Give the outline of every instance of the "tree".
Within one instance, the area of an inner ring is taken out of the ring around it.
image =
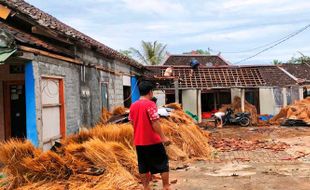
[[[120,53],[128,57],[132,58],[132,54],[134,53],[130,50],[119,50]]]
[[[152,42],[148,42],[142,41],[141,44],[142,51],[139,50],[134,48],[130,48],[130,50],[133,54],[135,56],[143,62],[144,64],[149,65],[156,65],[160,64],[164,57],[166,52],[166,49],[167,45],[165,45],[156,41]]]
[[[196,55],[194,54],[199,55],[211,55],[209,51],[208,50],[198,49],[197,50],[193,50],[190,52],[185,52],[182,54],[189,55]]]
[[[301,56],[296,58],[294,57],[291,58],[288,62],[288,63],[295,64],[299,64],[310,63],[310,57],[303,54],[304,53],[299,52],[297,53],[300,53]]]
[[[272,64],[277,65],[284,64],[282,62],[276,59],[275,58],[272,62]]]
[[[198,49],[195,51],[197,54],[204,55],[210,55],[210,52],[207,50]]]

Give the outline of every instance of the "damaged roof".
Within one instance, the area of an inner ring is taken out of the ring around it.
[[[38,47],[42,49],[57,53],[62,53],[58,48],[54,47],[50,44],[43,41],[38,38],[37,38],[22,31],[12,27],[0,21],[0,28],[5,30],[9,32],[13,35],[14,35],[15,40],[19,43],[18,44],[24,45],[25,44],[29,45],[33,47]]]
[[[296,85],[296,81],[283,72],[282,70],[275,66],[248,66],[240,67],[242,66],[219,67],[199,67],[199,69],[193,72],[193,76],[190,76],[191,70],[190,66],[177,66],[173,68],[173,76],[179,79],[178,85],[180,89],[198,89],[219,88],[242,87],[274,86],[292,86]],[[148,66],[149,73],[146,74],[146,78],[156,81],[157,80],[165,80],[165,77],[163,77],[165,70],[168,66]],[[174,88],[174,86],[170,86],[169,88]],[[167,88],[163,86],[159,88]]]
[[[142,68],[143,65],[132,59],[105,45],[84,34],[73,28],[65,24],[54,17],[33,6],[29,4],[23,0],[5,0],[0,2],[2,4],[4,4],[16,12],[23,14],[28,17],[39,25],[60,33],[72,39],[76,42],[85,47],[95,49],[97,52],[102,54],[109,58],[115,59],[122,62],[130,65],[135,67]]]
[[[279,67],[285,68],[284,69],[295,77],[299,79],[301,79],[310,80],[310,65],[309,63],[306,63],[302,64],[284,64]]]
[[[193,58],[197,60],[201,65],[202,66],[222,66],[229,65],[229,63],[220,56],[218,55],[208,55],[190,54],[187,54],[183,55],[169,55],[169,56],[165,61],[163,65],[176,66],[188,66]]]

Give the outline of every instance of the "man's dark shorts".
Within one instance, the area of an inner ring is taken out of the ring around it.
[[[168,156],[167,156],[164,145],[161,143],[159,144],[150,145],[144,146],[136,146],[136,148],[138,159],[139,174],[144,174],[150,172],[152,174],[168,172],[169,170]]]

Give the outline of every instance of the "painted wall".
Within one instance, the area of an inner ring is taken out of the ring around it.
[[[140,96],[138,84],[138,81],[136,77],[131,77],[131,89],[132,99],[132,103],[133,103],[138,100],[139,100]]]
[[[198,122],[201,122],[201,92],[202,91],[194,89],[196,90],[182,90],[182,102],[183,110],[185,111],[189,111],[194,114],[198,116],[199,119]]]
[[[39,146],[39,135],[37,127],[37,123],[36,104],[36,96],[35,79],[34,70],[32,62],[29,62],[25,64],[25,88],[26,108],[26,129],[27,139],[29,139],[35,146]]]
[[[159,107],[165,105],[165,97],[166,97],[164,92],[160,90],[156,90],[155,92],[154,90],[154,95],[157,99],[157,106]]]
[[[299,98],[300,100],[304,99],[303,95],[304,89],[303,91],[303,87],[299,87]]]
[[[276,106],[274,98],[273,88],[260,88],[259,91],[260,104],[260,108],[261,114],[268,114],[275,115],[277,113],[276,110]]]
[[[231,102],[233,102],[235,96],[236,98],[236,96],[241,97],[242,95],[242,93],[240,88],[231,88]]]

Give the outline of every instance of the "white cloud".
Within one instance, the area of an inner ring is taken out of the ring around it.
[[[310,13],[310,0],[283,0],[279,1],[271,0],[199,0],[192,1],[188,0],[88,0],[69,0],[63,1],[60,5],[59,0],[50,1],[34,0],[26,0],[31,3],[48,12],[59,19],[99,41],[115,49],[126,49],[130,47],[138,47],[141,40],[157,40],[168,45],[168,50],[172,53],[188,51],[197,48],[207,49],[209,47],[225,51],[238,51],[251,48],[274,41],[296,30],[309,23]],[[284,60],[291,57],[298,50],[305,52],[307,54],[310,50],[306,48],[310,42],[308,37],[310,30],[303,33],[283,44],[248,61],[251,62],[270,62],[274,59]],[[244,54],[224,54],[231,62],[235,62],[241,59],[249,56],[255,53],[255,51]]]
[[[179,3],[165,0],[122,0],[127,8],[131,10],[146,13],[153,13],[161,15],[167,15],[172,13],[175,14],[179,14],[185,12],[185,10],[183,6]]]

